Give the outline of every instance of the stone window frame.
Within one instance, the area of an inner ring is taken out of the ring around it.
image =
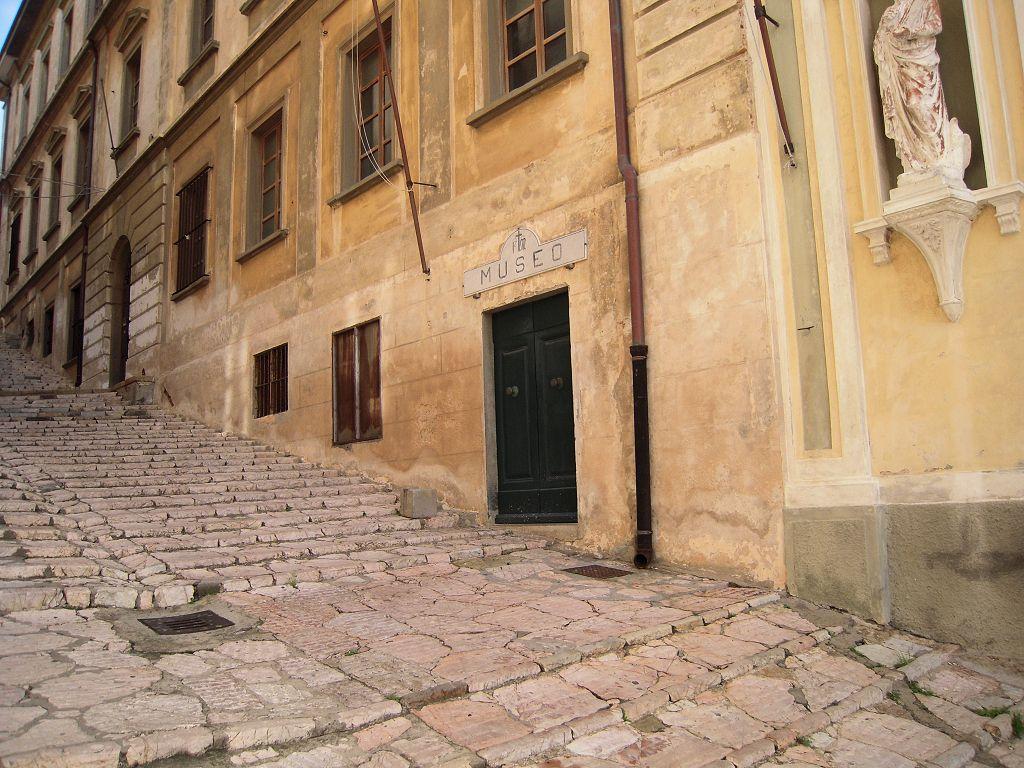
[[[123,144],[133,132],[136,136],[139,131],[139,121],[142,74],[142,46],[141,42],[125,54],[122,74],[121,132],[121,140]]]
[[[566,52],[565,59],[512,91],[508,89],[506,81],[503,0],[476,0],[478,53],[475,59],[481,71],[477,81],[477,109],[467,117],[466,124],[476,128],[505,113],[535,94],[545,90],[565,80],[583,69],[590,59],[584,50],[579,14],[582,3],[578,0],[566,0],[565,20]]]
[[[354,198],[390,178],[403,168],[400,153],[393,151],[391,160],[380,166],[379,171],[360,179],[358,132],[356,128],[357,96],[354,91],[357,73],[354,61],[361,46],[377,38],[376,21],[372,18],[362,24],[342,46],[337,49],[337,59],[339,76],[336,94],[340,128],[338,139],[338,159],[335,172],[335,188],[340,191],[328,201],[328,205],[335,207]],[[390,25],[390,67],[396,78],[396,89],[400,91],[400,81],[398,75],[402,70],[400,2],[395,2],[380,8],[382,22]]]

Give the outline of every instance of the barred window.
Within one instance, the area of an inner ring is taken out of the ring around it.
[[[287,411],[288,407],[288,367],[287,344],[285,344],[256,354],[254,358],[254,382],[255,414],[256,418]]]
[[[566,59],[568,52],[568,39],[566,17],[566,0],[502,0],[502,34],[504,49],[505,84],[508,91],[512,91],[527,84]]]
[[[52,161],[51,178],[49,188],[49,194],[50,198],[48,210],[48,229],[57,225],[59,221],[60,211],[60,201],[65,197],[62,179],[63,167],[63,157],[57,157]]]
[[[22,227],[21,214],[17,213],[11,220],[10,228],[9,251],[8,282],[12,281],[17,275],[19,271],[19,260],[21,244],[21,229]]]
[[[69,312],[68,337],[67,341],[68,361],[76,360],[82,355],[84,322],[84,292],[83,285],[81,281],[70,288],[68,306]]]
[[[41,352],[43,357],[51,356],[53,349],[54,319],[54,305],[50,304],[45,308],[43,318],[43,325],[42,348]]]
[[[339,445],[382,437],[381,381],[380,368],[380,321],[377,319],[336,333],[333,338],[334,386],[334,443]]]
[[[210,169],[208,165],[181,188],[178,193],[179,203],[178,239],[175,244],[177,248],[177,272],[176,287],[179,292],[206,275],[206,254],[208,214],[208,182]]]
[[[26,263],[32,260],[38,250],[39,221],[40,217],[41,193],[41,182],[37,181],[30,191],[28,233],[27,252],[25,258]]]

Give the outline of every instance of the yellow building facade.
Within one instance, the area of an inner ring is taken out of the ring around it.
[[[1024,7],[1019,0],[939,0],[944,29],[937,39],[948,109],[970,137],[973,149],[962,193],[900,197],[898,160],[884,129],[872,40],[890,0],[766,0],[720,0],[400,0],[382,4],[379,30],[370,0],[52,1],[20,10],[0,60],[8,113],[3,164],[3,327],[85,387],[113,387],[326,464],[349,466],[404,487],[428,487],[473,525],[520,525],[597,554],[634,557],[637,492],[631,302],[640,286],[629,266],[631,231],[639,235],[647,360],[651,505],[655,563],[765,584],[928,634],[1007,653],[1024,633],[1024,386],[1016,372],[1024,345],[1017,309],[1024,299],[1020,206],[1024,191]],[[617,106],[624,115],[639,186],[639,227],[629,221],[616,128]],[[615,10],[621,8],[626,107],[615,95]],[[381,50],[391,64],[409,162],[403,164]],[[412,179],[428,275],[423,271],[405,179]]]

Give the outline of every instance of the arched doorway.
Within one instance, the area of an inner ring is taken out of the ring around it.
[[[129,329],[130,319],[131,285],[131,248],[127,238],[122,237],[115,246],[112,256],[111,270],[112,296],[110,364],[110,386],[123,382],[126,377],[130,333]]]

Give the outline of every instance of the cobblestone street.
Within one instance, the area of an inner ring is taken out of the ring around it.
[[[601,580],[565,571],[596,562],[499,529],[464,529],[452,513],[421,520],[402,517],[392,488],[311,464],[148,406],[128,406],[110,392],[76,392],[14,349],[0,354],[0,764],[12,768],[113,768],[138,765],[288,768],[525,765],[549,768],[815,766],[842,768],[1024,767],[1024,676],[1014,667],[767,591],[719,581],[604,562],[629,574]],[[159,635],[137,619],[180,616],[206,609],[232,624],[193,634]]]

